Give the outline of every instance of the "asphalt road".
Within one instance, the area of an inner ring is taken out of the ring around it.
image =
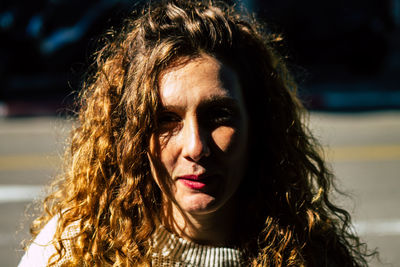
[[[326,148],[326,156],[336,175],[339,188],[351,195],[351,199],[335,195],[336,202],[346,207],[353,215],[355,228],[370,248],[378,248],[382,262],[373,261],[370,266],[400,266],[400,117],[400,110],[390,112],[347,114],[312,113],[310,121],[310,127]],[[33,217],[26,215],[34,212],[32,206],[27,210],[28,205],[43,192],[43,188],[59,170],[60,157],[70,124],[62,119],[48,118],[29,118],[25,119],[0,119],[0,267],[16,266],[23,253],[20,244],[21,240],[29,237],[28,226]]]

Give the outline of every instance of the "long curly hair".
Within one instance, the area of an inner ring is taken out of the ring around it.
[[[94,70],[84,84],[80,99],[79,120],[71,135],[70,145],[65,155],[65,172],[53,184],[53,191],[44,201],[44,213],[31,225],[34,238],[52,217],[58,217],[58,225],[55,237],[57,252],[49,261],[49,265],[109,266],[151,266],[151,238],[160,219],[161,193],[152,177],[148,156],[150,136],[157,130],[157,116],[160,106],[158,76],[178,58],[193,58],[205,53],[231,66],[238,73],[250,122],[250,137],[248,169],[238,192],[245,214],[236,223],[241,246],[248,257],[248,266],[367,266],[366,248],[352,231],[349,213],[329,201],[334,179],[323,159],[323,152],[306,125],[307,114],[296,95],[296,84],[288,71],[283,58],[274,51],[274,44],[279,38],[253,18],[226,4],[207,1],[170,0],[151,4],[131,16],[118,31],[111,31],[104,39],[104,46],[96,54]],[[73,223],[79,225],[79,233],[70,237],[64,234]],[[69,249],[68,263],[64,260]]]

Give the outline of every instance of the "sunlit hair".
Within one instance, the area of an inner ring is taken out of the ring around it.
[[[56,236],[58,252],[50,261],[56,265],[61,262],[67,253],[66,244],[71,246],[71,261],[66,265],[101,266],[134,266],[151,264],[151,237],[159,220],[161,205],[161,194],[151,175],[148,154],[150,137],[157,129],[157,116],[160,106],[158,78],[161,72],[181,58],[193,58],[207,54],[232,67],[239,75],[250,123],[250,140],[248,169],[238,192],[243,207],[238,207],[244,220],[236,222],[239,243],[248,257],[249,266],[367,266],[364,247],[350,230],[350,215],[336,206],[328,199],[333,179],[322,158],[319,146],[305,125],[304,110],[296,95],[296,85],[286,69],[283,59],[274,52],[273,46],[278,37],[270,33],[251,17],[242,15],[232,7],[219,3],[181,0],[153,4],[126,20],[123,29],[109,34],[106,44],[96,55],[95,70],[85,83],[80,99],[79,123],[72,133],[70,147],[65,155],[66,171],[54,185],[54,192],[45,199],[45,213],[33,223],[32,230],[34,237],[51,217],[59,216]],[[76,236],[62,235],[72,223],[79,225],[80,233]]]

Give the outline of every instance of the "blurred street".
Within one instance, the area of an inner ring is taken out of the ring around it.
[[[5,267],[16,266],[23,253],[21,248],[20,242],[24,239],[29,238],[29,226],[33,216],[25,216],[24,213],[28,205],[34,198],[39,196],[44,185],[58,172],[60,164],[60,157],[66,132],[62,130],[63,127],[68,128],[68,124],[64,120],[42,117],[44,118],[10,119],[0,119],[0,211],[2,215],[0,218],[0,266]],[[32,213],[34,209],[30,209],[28,213]]]
[[[327,156],[338,178],[339,188],[351,195],[351,199],[337,197],[336,201],[349,209],[353,215],[356,229],[371,249],[377,247],[381,254],[382,263],[373,262],[370,266],[399,266],[400,258],[398,251],[400,244],[400,141],[400,111],[386,111],[384,112],[349,113],[329,113],[313,112],[311,116],[311,127],[316,135],[327,148]],[[16,266],[23,253],[19,244],[22,239],[29,237],[28,225],[32,219],[23,213],[32,199],[40,195],[45,184],[59,172],[60,157],[71,123],[54,117],[40,117],[38,118],[4,118],[0,120],[0,211],[2,215],[0,219],[0,266],[5,267]],[[33,213],[31,207],[28,213]]]
[[[311,117],[311,128],[322,144],[326,146],[327,158],[331,163],[337,178],[337,184],[344,193],[349,194],[350,198],[345,199],[341,196],[336,199],[336,203],[342,203],[352,214],[356,230],[362,237],[363,241],[367,243],[370,249],[377,248],[380,253],[381,263],[375,261],[370,263],[372,267],[385,266],[400,267],[400,256],[399,252],[400,244],[400,189],[400,111],[388,112],[348,113],[314,113]]]

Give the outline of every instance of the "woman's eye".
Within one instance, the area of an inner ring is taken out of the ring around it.
[[[208,118],[209,122],[213,124],[213,126],[225,125],[226,126],[232,126],[235,122],[236,115],[234,111],[228,108],[216,108],[210,110]]]
[[[181,120],[181,118],[176,114],[172,112],[164,112],[158,116],[158,123],[161,128],[171,127],[180,122]]]

